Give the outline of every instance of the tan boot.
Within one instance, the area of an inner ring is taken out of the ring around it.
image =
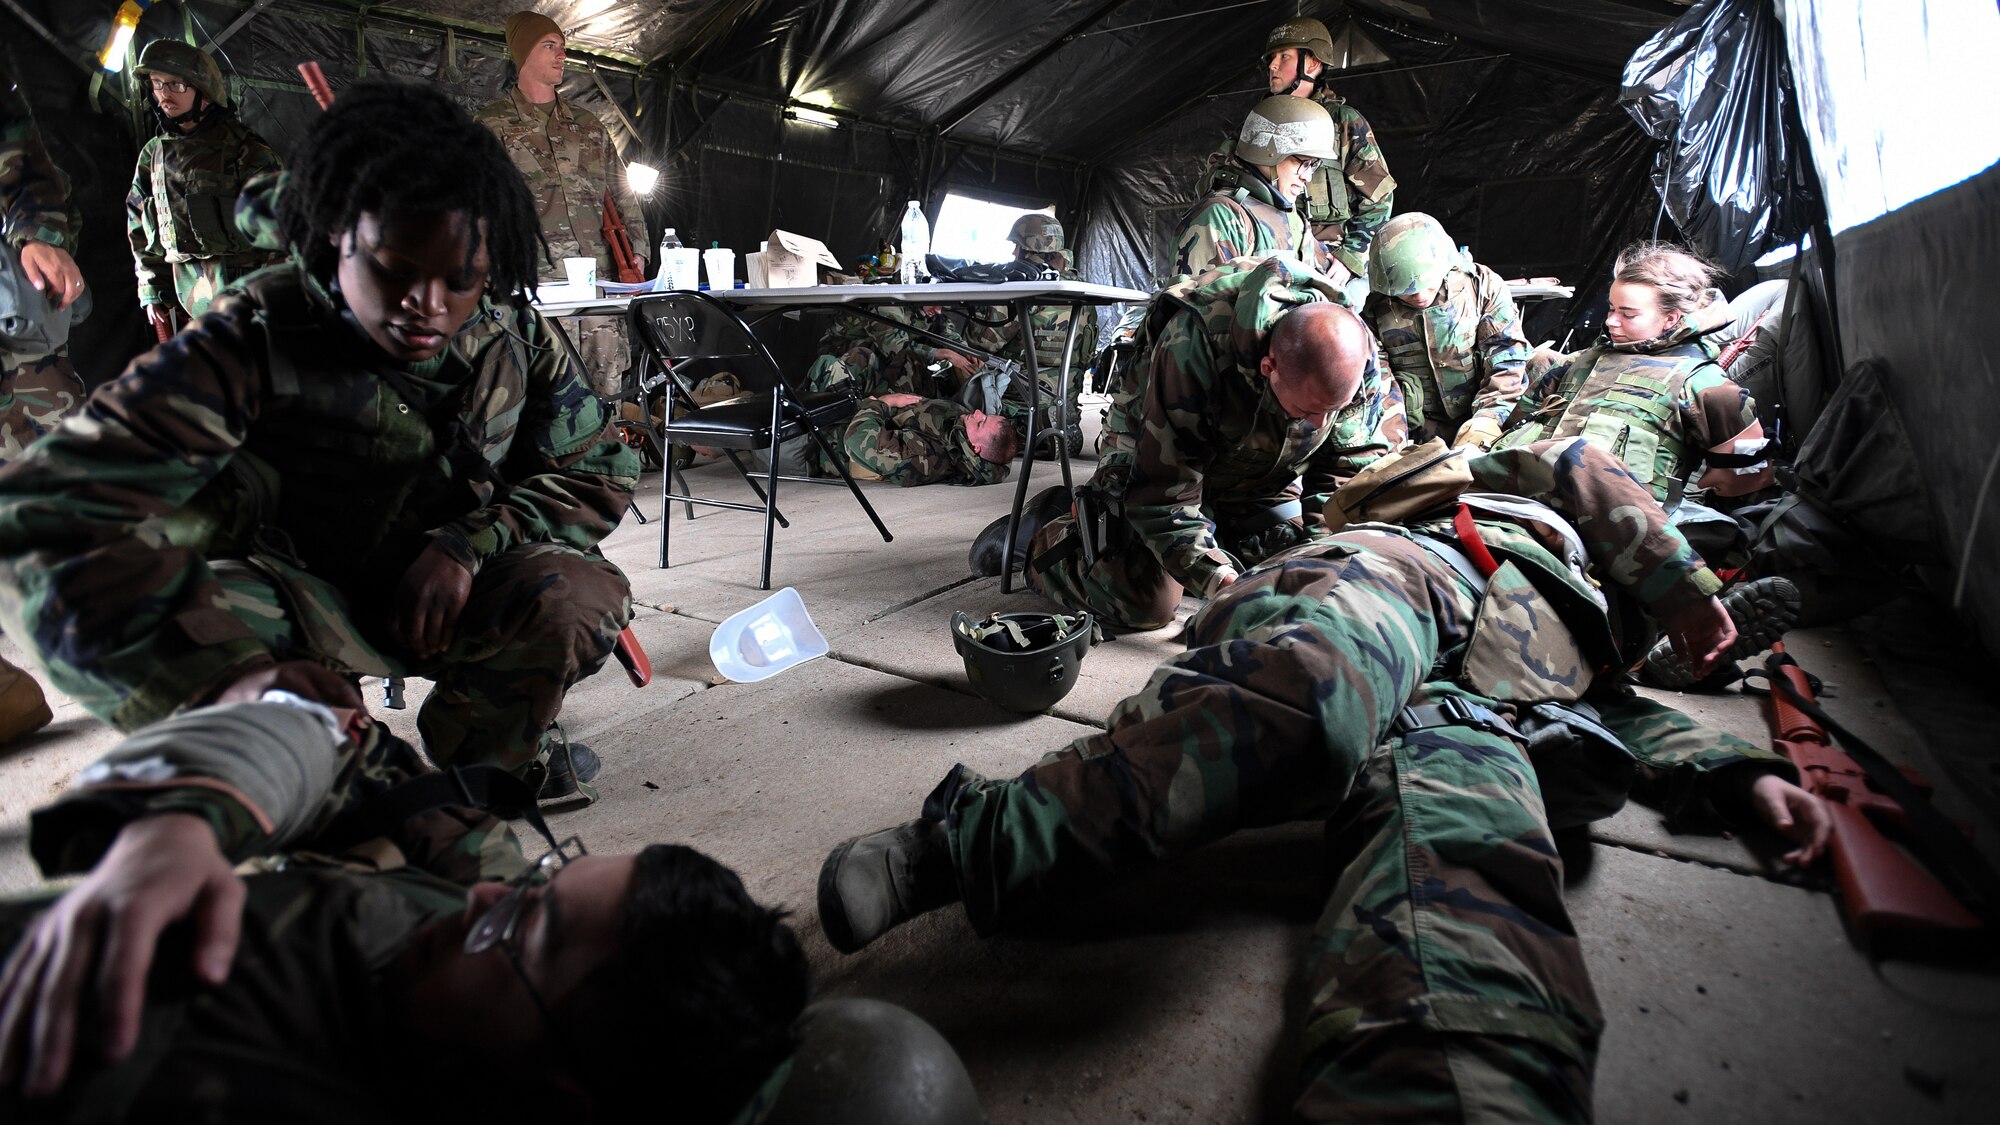
[[[0,657],[0,745],[46,726],[54,717],[40,685],[30,673]]]

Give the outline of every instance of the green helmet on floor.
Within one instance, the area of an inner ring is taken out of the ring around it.
[[[1338,156],[1336,127],[1327,109],[1311,99],[1274,95],[1259,102],[1244,120],[1234,152],[1237,157],[1253,165],[1273,168],[1289,155],[1329,160]]]
[[[1064,251],[1064,230],[1059,221],[1052,216],[1036,213],[1027,213],[1017,218],[1007,237],[1020,250],[1036,253],[1058,253]]]
[[[1368,280],[1373,291],[1395,298],[1435,292],[1459,257],[1456,245],[1441,224],[1431,216],[1420,212],[1409,212],[1395,216],[1382,226],[1369,249]]]
[[[1021,713],[1038,713],[1054,705],[1074,686],[1094,632],[1094,620],[1089,613],[1068,614],[1043,612],[995,613],[980,621],[961,611],[953,613],[952,628],[955,647],[964,660],[967,676],[976,692],[999,707]]]
[[[185,81],[210,101],[221,106],[228,106],[227,88],[218,66],[209,53],[179,40],[161,38],[145,46],[133,73],[142,79],[155,73]]]

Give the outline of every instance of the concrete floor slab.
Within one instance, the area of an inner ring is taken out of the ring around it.
[[[675,567],[656,569],[657,528],[628,521],[605,544],[635,583],[635,630],[655,665],[654,685],[635,690],[613,666],[573,689],[563,721],[605,759],[599,804],[552,818],[603,852],[669,839],[694,844],[736,869],[759,899],[791,910],[824,994],[884,996],[920,1012],[960,1047],[995,1122],[1244,1121],[1281,1116],[1295,1088],[1294,979],[1308,930],[1321,908],[1320,827],[1308,823],[1238,836],[1178,860],[1049,923],[978,940],[955,909],[926,916],[855,957],[836,956],[818,932],[814,891],[819,862],[841,838],[908,819],[954,761],[1003,777],[1092,729],[1179,644],[1177,630],[1120,638],[1087,656],[1079,685],[1049,716],[1011,716],[972,696],[947,631],[948,614],[1041,604],[965,573],[968,541],[1012,502],[1012,484],[980,488],[864,486],[897,537],[883,545],[844,489],[796,486],[782,495],[795,527],[779,532],[773,583],[798,587],[834,653],[755,685],[715,684],[706,644],[714,623],[757,600],[757,517],[727,512],[676,523]],[[1598,826],[1571,905],[1610,1021],[1596,1092],[1603,1121],[1985,1120],[1995,1078],[1978,1063],[2000,1055],[1993,976],[1868,962],[1847,940],[1829,896],[1757,876],[1758,855],[1736,839],[1666,833],[1656,814],[1635,807]],[[55,726],[0,751],[0,891],[25,888],[33,875],[22,850],[26,814],[116,738],[60,697]],[[1869,736],[1921,763],[1922,752],[1842,633],[1795,637],[1800,659],[1842,689],[1828,705]],[[1760,742],[1767,737],[1759,699],[1666,694],[1668,702]],[[411,682],[408,710],[376,714],[409,736],[427,684]],[[723,465],[703,483],[748,495]],[[657,510],[657,480],[646,480],[648,513]],[[1034,476],[1037,489],[1056,478],[1046,464]]]

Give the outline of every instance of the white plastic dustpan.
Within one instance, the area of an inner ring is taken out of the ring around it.
[[[813,623],[796,589],[787,586],[748,608],[734,614],[715,629],[710,642],[710,657],[720,673],[732,681],[749,683],[765,679],[795,665],[828,654],[829,644]]]

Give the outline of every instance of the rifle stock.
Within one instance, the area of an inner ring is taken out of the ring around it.
[[[1883,834],[1878,820],[1907,830],[1907,817],[1899,803],[1872,788],[1862,767],[1845,752],[1833,746],[1824,727],[1788,700],[1776,684],[1771,695],[1775,747],[1799,769],[1802,787],[1826,800],[1833,827],[1829,851],[1844,911],[1855,932],[1867,943],[1894,935],[1977,931],[1983,924],[1932,873]],[[1784,654],[1782,643],[1773,646],[1772,674],[1783,678],[1804,700],[1814,700],[1809,676],[1796,663],[1774,659]],[[1920,774],[1904,768],[1900,772],[1926,793],[1930,788]]]
[[[634,284],[645,280],[623,219],[608,189],[602,195],[603,209],[601,223],[601,232],[613,259],[619,282],[629,284]]]

